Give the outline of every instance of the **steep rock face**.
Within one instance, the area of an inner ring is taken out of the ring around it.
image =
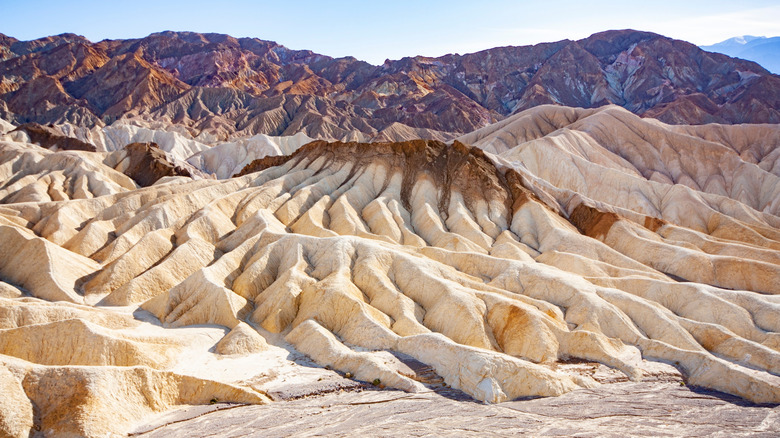
[[[202,131],[223,140],[236,136],[305,134],[313,138],[352,140],[395,139],[390,134],[412,129],[430,139],[453,138],[448,133],[465,133],[488,125],[508,115],[545,103],[591,108],[615,103],[637,114],[676,124],[727,123],[778,123],[780,118],[776,105],[780,79],[754,63],[704,51],[688,43],[645,32],[627,30],[602,32],[578,41],[562,41],[522,47],[501,47],[471,54],[405,58],[375,66],[348,57],[335,59],[308,51],[293,51],[273,42],[215,34],[163,32],[140,39],[93,42],[69,34],[22,43],[5,36],[0,72],[0,116],[15,123],[36,122],[44,124],[69,122],[95,127],[122,117],[164,121],[185,126],[197,135]]]
[[[636,114],[659,118],[669,123],[694,124],[714,122],[725,123],[776,123],[779,119],[772,95],[778,87],[778,79],[754,63],[702,51],[691,44],[646,32],[626,31],[606,31],[576,42],[564,41],[549,49],[542,60],[532,63],[535,54],[524,55],[531,50],[525,47],[507,48],[518,72],[509,72],[516,77],[524,77],[517,88],[497,86],[510,80],[506,70],[495,72],[498,62],[493,49],[461,57],[477,64],[482,74],[469,79],[464,77],[465,86],[479,91],[476,95],[488,96],[494,92],[493,101],[503,102],[503,110],[499,107],[493,108],[504,115],[547,102],[589,108],[611,103],[622,106]],[[752,90],[763,90],[771,94],[765,98],[758,99],[757,106],[740,115],[728,109],[740,107],[743,94]],[[662,115],[659,110],[666,104],[688,99],[699,111],[669,109]],[[690,100],[690,96],[702,96],[704,101]],[[769,78],[768,82],[757,82],[757,78]],[[452,57],[453,62],[462,62],[456,57]],[[479,102],[485,105],[488,98]]]
[[[67,92],[76,98],[86,100],[89,104],[91,110],[97,114],[114,119],[126,114],[131,114],[151,108],[155,108],[174,99],[189,88],[184,84],[149,63],[139,53],[127,53],[113,58],[93,74],[67,84]]]

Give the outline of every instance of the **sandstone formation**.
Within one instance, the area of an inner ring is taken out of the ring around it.
[[[578,41],[567,40],[520,47],[501,47],[464,55],[452,54],[434,58],[421,56],[409,57],[375,66],[350,57],[336,59],[304,50],[291,50],[272,41],[188,32],[159,32],[140,39],[109,40],[93,43],[80,36],[65,34],[24,42],[0,34],[0,117],[19,125],[30,122],[102,127],[118,119],[178,125],[196,137],[212,137],[222,141],[261,134],[287,137],[301,132],[313,138],[349,141],[400,141],[419,137],[448,141],[458,133],[467,133],[534,106],[552,104],[589,108],[617,104],[635,113],[676,124],[729,123],[780,123],[777,104],[780,79],[755,63],[705,51],[689,43],[646,32],[621,30],[598,33]]]
[[[780,403],[780,220],[778,214],[780,128],[776,125],[674,126],[639,117],[616,105],[592,110],[540,105],[448,143],[432,140],[380,143],[311,141],[302,135],[284,138],[252,137],[186,155],[187,164],[223,178],[251,160],[237,177],[222,179],[178,177],[141,188],[108,158],[135,150],[57,151],[9,140],[0,143],[0,378],[16,408],[0,410],[0,427],[17,437],[35,428],[49,434],[98,436],[129,431],[138,422],[179,405],[216,402],[265,403],[270,388],[285,384],[276,377],[301,378],[288,359],[300,356],[359,380],[416,393],[432,384],[398,358],[427,365],[444,384],[481,401],[496,403],[524,397],[555,396],[600,384],[592,378],[558,365],[568,359],[598,362],[637,382],[647,374],[649,360],[674,365],[688,384],[725,392],[756,403]],[[171,144],[206,145],[181,132]]]

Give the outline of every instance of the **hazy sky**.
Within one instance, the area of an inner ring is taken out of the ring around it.
[[[293,49],[308,49],[331,56],[351,55],[375,64],[391,59],[417,55],[437,56],[449,53],[467,53],[503,45],[524,45],[566,39],[578,39],[603,30],[628,28],[651,31],[702,45],[711,44],[737,35],[780,36],[780,0],[689,0],[626,1],[604,0],[582,1],[437,0],[359,1],[251,1],[247,0],[209,1],[118,0],[110,1],[71,0],[0,0],[0,33],[26,40],[67,32],[80,34],[92,40],[142,37],[162,30],[183,30],[225,33],[238,37],[253,37],[275,41]]]

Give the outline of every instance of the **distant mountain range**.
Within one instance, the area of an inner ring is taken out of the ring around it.
[[[721,53],[733,57],[754,61],[758,63],[771,72],[776,74],[780,74],[780,37],[773,37],[769,38],[762,36],[759,37],[746,35],[732,38],[710,46],[701,46],[701,48],[707,51]]]
[[[522,47],[501,47],[464,55],[447,55],[437,58],[409,57],[375,66],[350,57],[336,59],[304,50],[291,50],[274,42],[216,34],[162,31],[141,39],[93,41],[69,33],[26,42],[0,34],[0,117],[15,123],[70,123],[90,127],[106,125],[120,118],[181,125],[201,138],[223,138],[256,134],[289,135],[300,132],[315,138],[358,140],[396,140],[411,137],[446,139],[469,132],[526,109],[545,103],[587,108],[616,104],[637,114],[674,124],[731,123],[780,123],[780,79],[755,63],[701,50],[693,44],[646,32],[622,30],[598,33],[578,41],[565,40]]]

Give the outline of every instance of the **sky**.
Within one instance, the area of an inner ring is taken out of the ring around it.
[[[106,0],[0,0],[0,32],[24,41],[68,32],[82,35],[95,42],[105,39],[139,38],[165,30],[225,33],[237,37],[252,37],[274,41],[292,49],[306,49],[334,57],[351,56],[376,64],[406,56],[439,56],[449,53],[468,53],[499,46],[525,45],[569,39],[579,39],[608,29],[632,29],[649,31],[701,45],[707,45],[740,35],[780,36],[780,0],[659,0],[655,1],[575,0],[524,1],[497,0],[337,1],[265,1],[231,0],[222,1]]]

